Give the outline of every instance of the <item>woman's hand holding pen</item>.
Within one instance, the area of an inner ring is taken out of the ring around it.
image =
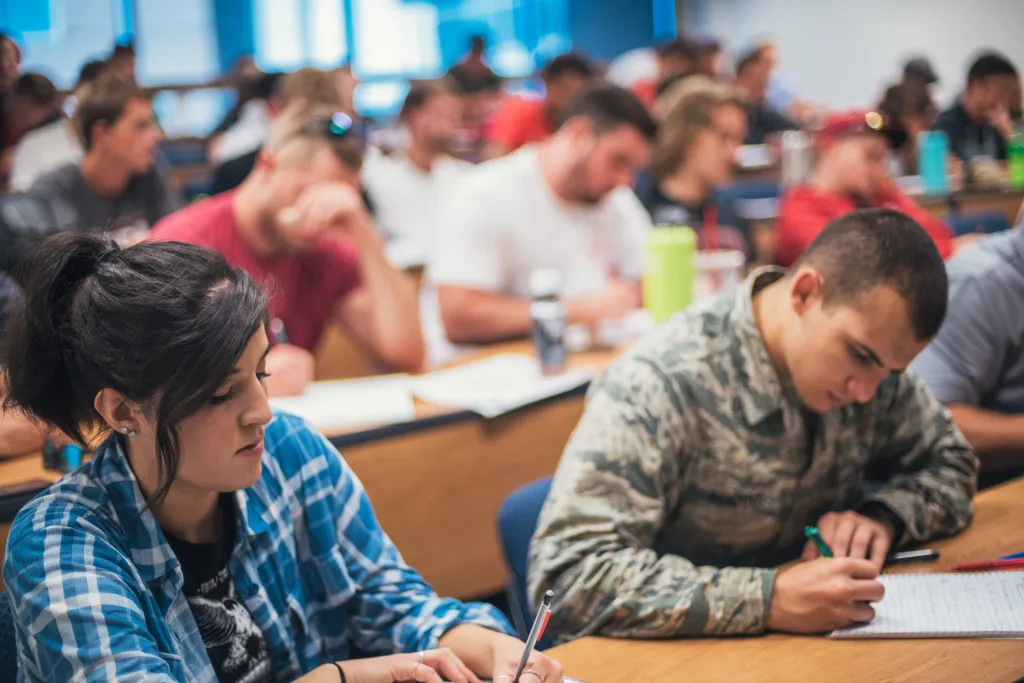
[[[501,636],[494,639],[493,650],[493,658],[494,664],[492,678],[495,683],[512,683],[522,655],[524,646],[523,642],[509,636]],[[563,668],[561,664],[540,652],[534,651],[530,656],[526,667],[520,677],[520,683],[561,683],[563,679]]]

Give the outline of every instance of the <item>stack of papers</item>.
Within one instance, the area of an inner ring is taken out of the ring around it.
[[[487,418],[495,417],[536,402],[565,393],[588,384],[594,375],[592,371],[570,371],[556,376],[543,376],[538,360],[530,356],[519,354],[501,354],[479,361],[412,379],[412,391],[418,398],[431,403],[465,409]]]
[[[314,382],[302,396],[270,399],[273,408],[294,414],[309,421],[320,431],[336,431],[367,426],[398,423],[410,421],[416,417],[409,375],[391,375],[361,379]]]

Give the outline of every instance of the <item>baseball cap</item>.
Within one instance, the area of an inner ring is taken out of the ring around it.
[[[905,79],[909,77],[917,79],[927,85],[936,83],[940,80],[928,58],[918,57],[909,60],[904,66],[903,74]]]
[[[873,132],[884,134],[887,126],[892,126],[888,116],[877,111],[869,110],[850,110],[842,112],[834,112],[827,115],[824,121],[815,134],[815,142],[818,147],[823,147],[841,138],[858,133]]]

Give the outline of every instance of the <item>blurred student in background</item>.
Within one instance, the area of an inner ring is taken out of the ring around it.
[[[671,103],[661,118],[650,169],[639,175],[635,192],[656,225],[687,225],[698,231],[699,249],[709,248],[705,228],[706,222],[713,220],[718,227],[716,248],[738,250],[749,256],[748,223],[727,209],[719,215],[715,199],[715,191],[733,178],[736,152],[743,142],[747,129],[747,116],[745,103],[731,87],[715,83],[694,85],[684,83],[676,87],[688,90]]]
[[[289,74],[267,74],[261,80],[261,90],[267,92],[263,110],[265,117],[254,118],[248,123],[244,123],[241,117],[237,128],[226,132],[220,146],[220,156],[227,159],[214,169],[210,194],[217,194],[237,187],[253,169],[263,144],[267,140],[272,122],[284,109],[302,102],[307,106],[342,111],[342,96],[338,88],[338,81],[332,73],[310,67],[306,67]]]
[[[664,91],[664,84],[697,73],[703,73],[702,66],[711,63],[704,61],[705,57],[700,46],[686,38],[679,38],[658,48],[656,54],[657,71],[653,80],[642,80],[634,84],[631,89],[634,95],[647,107],[652,107],[659,94],[659,87]]]
[[[0,244],[11,258],[36,239],[58,232],[69,230],[103,233],[125,244],[144,238],[151,226],[179,206],[179,199],[168,188],[162,170],[153,162],[159,137],[148,96],[134,82],[114,74],[103,74],[80,104],[76,116],[76,127],[81,132],[84,154],[80,162],[65,164],[39,177],[25,194],[9,196],[0,203]]]
[[[981,54],[973,63],[969,70],[965,89],[954,105],[940,114],[935,126],[949,138],[950,152],[966,163],[977,157],[986,157],[994,159],[1007,159],[1007,142],[1016,132],[1010,114],[1011,99],[1019,77],[1016,68],[1004,56],[994,52]]]
[[[449,151],[462,121],[463,103],[446,80],[431,83],[415,84],[410,88],[399,113],[399,121],[407,133],[408,142],[404,150],[386,156],[373,150],[369,151],[363,169],[363,181],[374,208],[378,225],[389,238],[409,238],[424,244],[432,242],[438,232],[437,215],[446,194],[458,177],[469,169],[471,165],[450,155]]]
[[[749,124],[745,144],[764,144],[773,136],[783,131],[798,129],[800,126],[774,107],[768,100],[769,70],[759,52],[752,52],[743,57],[736,66],[735,88],[738,94],[746,103]]]
[[[11,147],[14,142],[14,134],[11,128],[8,113],[10,92],[21,71],[21,51],[14,39],[8,35],[0,33],[0,190],[6,183],[10,169],[10,153]]]
[[[439,223],[441,230],[426,277],[436,286],[441,320],[451,343],[476,343],[526,335],[530,329],[529,280],[534,270],[555,269],[561,274],[569,321],[591,324],[600,320],[620,318],[641,305],[639,282],[643,245],[651,221],[630,188],[636,173],[648,164],[657,127],[646,109],[629,91],[613,86],[597,86],[584,92],[569,107],[559,130],[544,142],[479,166],[460,181],[445,203]]]
[[[80,70],[78,77],[70,95],[66,97],[62,105],[63,110],[69,117],[73,117],[77,109],[78,103],[81,99],[87,96],[96,80],[103,74],[107,67],[106,62],[99,60],[92,60],[85,63]]]
[[[207,149],[208,160],[214,164],[220,164],[256,150],[266,138],[273,109],[276,104],[275,89],[282,74],[275,72],[246,77],[241,77],[236,85],[236,100],[235,104],[211,134]]]
[[[777,262],[787,268],[796,260],[830,221],[860,208],[891,208],[907,214],[923,227],[933,239],[944,259],[954,252],[954,238],[949,227],[902,192],[890,177],[890,148],[884,132],[885,118],[876,112],[856,111],[832,114],[817,134],[818,162],[807,184],[790,188],[781,199],[778,221]]]
[[[275,396],[300,394],[314,377],[313,352],[327,323],[337,320],[364,348],[389,368],[415,371],[425,360],[414,285],[410,277],[394,269],[386,259],[383,243],[366,210],[358,188],[365,147],[350,118],[329,108],[311,108],[303,101],[296,101],[274,121],[269,139],[260,152],[252,171],[235,191],[227,192],[190,206],[166,218],[152,231],[155,240],[188,242],[220,251],[232,265],[244,268],[257,282],[272,286],[271,313],[275,323],[275,344],[268,357],[268,391]]]
[[[125,78],[135,80],[136,76],[136,53],[133,41],[127,41],[116,44],[107,60],[107,64],[111,72]]]
[[[880,114],[886,118],[882,131],[895,155],[902,175],[917,175],[917,142],[919,134],[933,129],[938,113],[927,84],[922,80],[911,78],[887,89],[878,108]]]
[[[545,92],[543,99],[529,99],[521,97],[507,97],[503,100],[489,125],[489,156],[500,156],[516,150],[527,144],[541,141],[549,137],[559,124],[568,105],[587,86],[594,74],[593,66],[582,56],[572,53],[556,56],[541,71]]]
[[[28,73],[21,76],[14,85],[11,111],[14,118],[25,128],[15,148],[11,164],[10,191],[15,192],[25,192],[39,176],[56,168],[80,161],[83,152],[80,139],[72,124],[62,110],[58,92],[53,83],[40,74]]]
[[[450,68],[447,75],[454,83],[459,92],[469,95],[473,95],[483,92],[500,90],[501,80],[487,64],[485,60],[486,46],[485,36],[475,34],[470,41],[470,51],[464,59]]]
[[[938,334],[910,367],[929,387],[939,401],[946,404],[954,421],[981,460],[980,488],[1024,474],[1024,358],[1020,346],[1024,338],[1024,231],[1017,229],[985,237],[960,251],[946,264],[950,284],[948,314]]]

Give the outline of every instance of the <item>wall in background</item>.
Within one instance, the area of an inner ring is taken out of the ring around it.
[[[786,85],[802,96],[836,107],[874,104],[885,85],[897,79],[902,62],[912,54],[924,54],[932,60],[942,80],[937,91],[944,105],[961,90],[971,56],[979,48],[990,47],[1004,52],[1019,68],[1024,69],[1024,40],[1021,33],[1024,22],[1024,0],[860,0],[854,3],[822,0],[683,0],[679,9],[680,32],[709,33],[719,38],[731,51],[740,52],[760,38],[770,37],[781,47],[781,75]]]

